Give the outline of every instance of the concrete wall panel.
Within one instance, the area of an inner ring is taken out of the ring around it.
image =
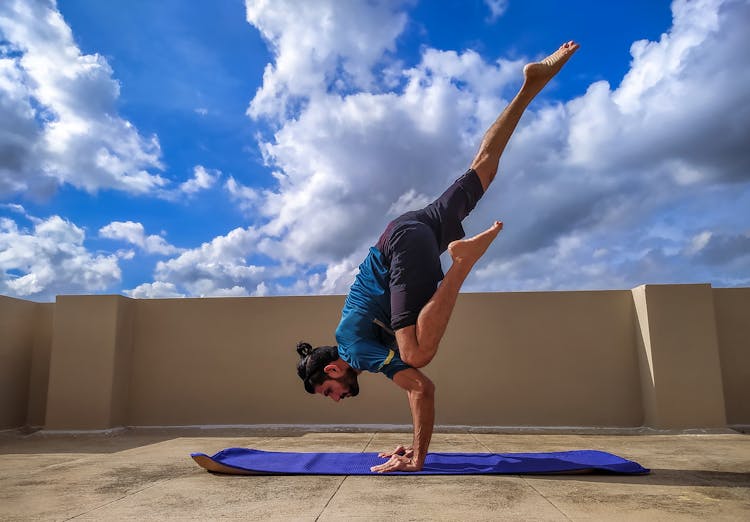
[[[727,422],[731,425],[750,425],[750,288],[735,288],[731,289],[713,289],[717,330],[725,399]]]
[[[29,301],[0,296],[0,429],[10,428],[22,426],[26,423],[30,373],[34,338],[34,322],[37,304]]]
[[[438,422],[448,424],[524,426],[639,426],[642,421],[638,369],[634,340],[632,299],[629,291],[602,291],[598,292],[546,292],[461,295],[438,356],[427,370],[438,386]]]
[[[334,334],[344,300],[342,296],[316,297],[224,298],[200,299],[147,300],[137,301],[133,342],[133,365],[131,385],[131,425],[144,425],[293,423],[306,424],[317,423],[410,422],[408,411],[404,413],[402,392],[380,376],[364,375],[361,379],[362,396],[335,405],[330,401],[306,393],[296,372],[296,343],[302,339],[316,346],[335,344]],[[395,412],[389,409],[396,401],[402,407]]]
[[[45,427],[56,429],[101,429],[113,426],[113,401],[115,373],[126,371],[125,367],[116,367],[117,357],[118,306],[124,297],[112,295],[90,296],[58,296],[55,307],[46,420]]]
[[[647,285],[633,290],[641,330],[646,341],[638,344],[646,350],[646,354],[640,358],[641,362],[647,361],[648,367],[642,369],[642,390],[647,424],[654,427],[665,428],[722,427],[726,422],[712,290],[710,285]],[[650,378],[653,384],[649,395],[647,382]]]
[[[42,427],[45,423],[46,408],[48,392],[49,376],[49,368],[53,330],[54,311],[55,307],[54,303],[37,303],[34,326],[33,345],[29,382],[27,424],[32,427]]]

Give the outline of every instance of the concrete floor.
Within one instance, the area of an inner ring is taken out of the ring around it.
[[[274,451],[380,451],[410,440],[410,434],[379,432],[338,433],[268,432],[241,430],[164,430],[142,429],[94,435],[0,432],[0,520],[206,520],[223,518],[281,520],[500,520],[750,520],[750,436],[737,433],[690,435],[614,435],[450,433],[435,433],[431,451],[519,452],[597,449],[615,453],[653,469],[647,476],[584,475],[550,476],[284,476],[246,477],[213,475],[199,468],[188,456],[193,450],[210,454],[229,446],[242,446]]]

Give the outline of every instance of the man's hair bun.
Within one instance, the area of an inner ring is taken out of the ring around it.
[[[315,386],[322,384],[328,378],[324,367],[339,358],[338,351],[336,346],[321,346],[314,349],[309,343],[299,342],[296,349],[300,357],[297,363],[297,368],[298,376],[302,379],[307,393],[315,394]]]
[[[312,346],[308,343],[303,342],[299,342],[296,348],[297,352],[301,358],[305,358],[313,352]]]

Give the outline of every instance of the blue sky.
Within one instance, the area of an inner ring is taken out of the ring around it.
[[[135,297],[282,295],[346,293],[361,261],[390,218],[432,200],[469,165],[483,133],[520,86],[522,67],[572,38],[583,46],[561,73],[529,107],[501,162],[500,175],[466,223],[467,232],[476,233],[498,218],[507,226],[463,288],[467,291],[500,291],[628,288],[645,283],[711,283],[716,286],[750,286],[750,57],[750,39],[742,23],[750,18],[750,3],[744,0],[596,2],[582,1],[364,1],[184,2],[180,1],[12,0],[0,5],[0,293],[40,301],[71,293],[118,293]]]

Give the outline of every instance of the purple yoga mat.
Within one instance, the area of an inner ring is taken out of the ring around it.
[[[571,473],[584,471],[629,474],[644,474],[650,471],[637,463],[606,452],[591,450],[539,453],[428,453],[422,472],[397,472],[392,474],[445,475],[450,474],[522,474]],[[245,448],[227,448],[211,456],[200,453],[192,453],[191,457],[200,465],[210,471],[222,473],[253,474],[357,475],[372,475],[371,467],[388,461],[372,453],[324,453],[270,452]]]

